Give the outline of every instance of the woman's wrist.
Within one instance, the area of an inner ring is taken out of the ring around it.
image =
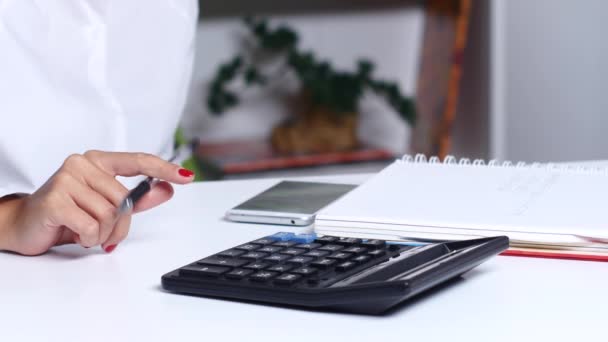
[[[14,195],[10,195],[0,198],[0,250],[17,251],[16,240],[16,233],[17,229],[16,224],[18,213],[23,202],[25,195],[16,194]]]

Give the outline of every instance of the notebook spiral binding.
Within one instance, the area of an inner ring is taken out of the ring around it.
[[[428,157],[423,154],[417,154],[413,156],[407,154],[398,159],[402,163],[427,164],[439,164],[461,166],[477,166],[500,167],[529,168],[543,168],[551,171],[564,172],[570,172],[590,174],[603,174],[608,175],[608,168],[596,167],[587,167],[578,165],[566,165],[550,163],[541,163],[537,162],[531,163],[520,162],[514,163],[510,161],[505,161],[501,162],[495,159],[489,160],[486,164],[486,161],[482,159],[476,159],[472,160],[468,158],[462,158],[458,159],[451,155],[446,156],[443,161],[437,156]]]

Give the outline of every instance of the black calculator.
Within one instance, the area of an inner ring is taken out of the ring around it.
[[[432,287],[458,276],[508,248],[509,240],[504,236],[440,243],[422,244],[393,243],[382,240],[300,234],[280,232],[235,247],[201,259],[162,276],[162,287],[171,292],[317,309],[372,314],[378,314]]]

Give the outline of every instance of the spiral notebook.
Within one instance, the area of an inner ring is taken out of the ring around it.
[[[608,169],[561,166],[552,164],[532,164],[489,161],[447,158],[442,163],[436,156],[429,159],[421,155],[414,157],[406,156],[396,161],[366,182],[322,210],[316,215],[315,230],[320,233],[357,237],[397,240],[457,240],[506,234],[511,240],[511,249],[504,254],[608,261]]]

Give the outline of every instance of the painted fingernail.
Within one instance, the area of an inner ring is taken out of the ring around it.
[[[111,253],[117,246],[115,243],[114,245],[110,245],[105,248],[105,252],[107,253]]]
[[[179,174],[184,177],[190,177],[194,175],[194,172],[190,170],[182,168],[181,167],[178,171]]]

